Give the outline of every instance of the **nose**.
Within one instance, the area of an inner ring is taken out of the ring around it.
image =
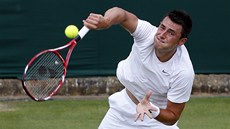
[[[164,39],[166,35],[166,31],[161,31],[160,34],[159,34],[161,39]]]

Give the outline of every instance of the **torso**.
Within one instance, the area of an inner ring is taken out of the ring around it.
[[[128,58],[122,61],[118,65],[117,72],[117,76],[120,82],[140,101],[145,95],[148,90],[152,90],[153,94],[149,100],[161,108],[165,108],[168,100],[168,96],[167,95],[171,87],[171,85],[174,81],[176,77],[180,72],[185,69],[178,69],[178,64],[184,65],[182,64],[187,61],[181,61],[181,55],[189,55],[183,52],[187,52],[185,47],[181,46],[170,60],[166,62],[160,62],[156,56],[155,51],[153,45],[153,38],[155,33],[157,29],[156,27],[149,25],[151,24],[141,23],[145,25],[139,29],[147,27],[148,34],[148,38],[142,38],[138,32],[134,32],[134,43],[132,47],[132,50]],[[189,59],[188,63],[191,63]],[[136,31],[141,31],[140,29]],[[187,59],[186,58],[182,58],[183,59]]]

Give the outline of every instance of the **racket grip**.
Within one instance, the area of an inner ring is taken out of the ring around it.
[[[88,33],[89,29],[85,26],[83,26],[79,32],[78,35],[79,35],[81,39]]]

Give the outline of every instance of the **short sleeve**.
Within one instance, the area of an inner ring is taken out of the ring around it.
[[[141,43],[147,41],[145,40],[149,40],[149,38],[153,38],[153,36],[150,36],[156,33],[157,29],[158,28],[154,26],[148,22],[143,20],[138,19],[138,22],[136,30],[132,33],[131,32],[131,36],[133,36],[135,41],[138,43]]]
[[[195,75],[193,71],[185,70],[183,71],[181,71],[178,77],[175,78],[174,82],[170,83],[172,84],[172,87],[171,85],[168,93],[167,96],[168,100],[172,101],[170,102],[179,103],[183,103],[189,101],[189,99],[190,97]]]

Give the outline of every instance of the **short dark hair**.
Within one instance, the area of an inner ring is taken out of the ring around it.
[[[166,16],[168,16],[171,20],[177,24],[181,25],[183,30],[182,30],[181,34],[181,38],[188,37],[188,36],[190,33],[192,29],[192,20],[188,13],[183,10],[173,10],[169,12],[168,12]]]

